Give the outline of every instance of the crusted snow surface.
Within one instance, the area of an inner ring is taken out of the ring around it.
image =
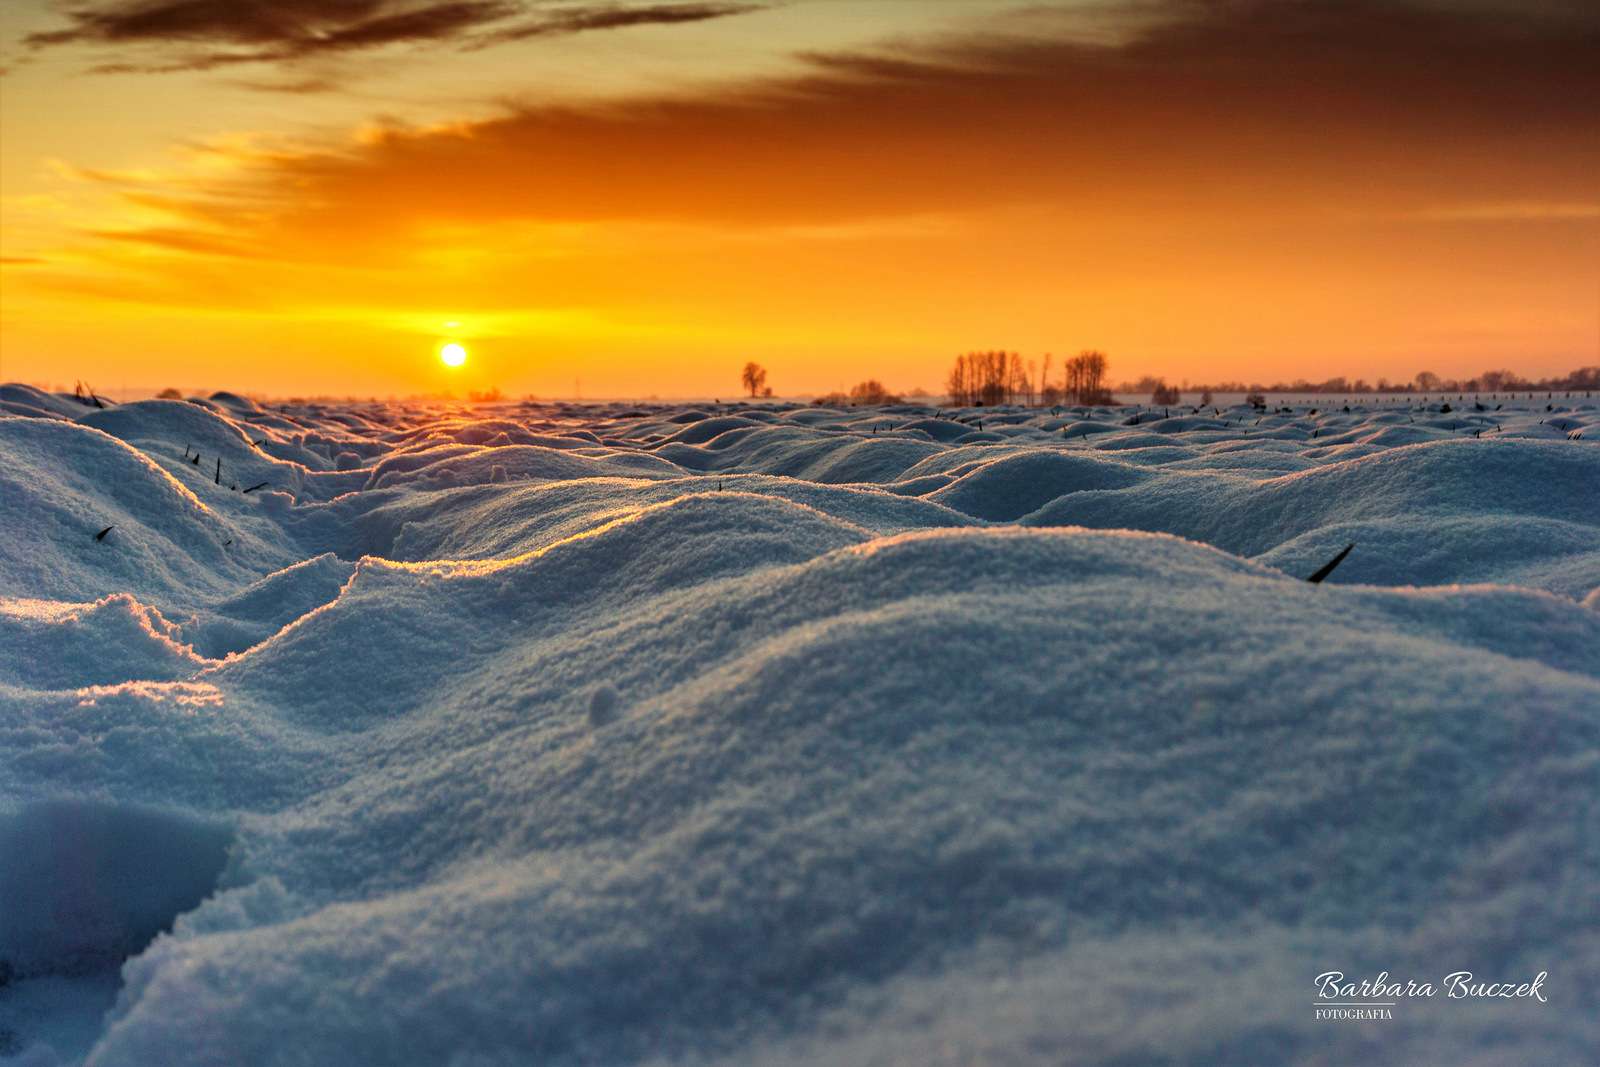
[[[1329,409],[835,409],[786,405],[272,405],[227,395],[96,408],[7,385],[0,435],[0,1062],[118,1064],[762,1064],[1583,1062],[1600,1043],[1592,991],[1600,973],[1593,905],[1600,871],[1600,404],[1580,399],[1350,403]],[[1546,1001],[1405,1001],[1380,1023],[1317,1021],[1314,977],[1328,970],[1436,981],[1454,970],[1520,983],[1546,971]],[[1353,541],[1351,555],[1319,586],[1302,580]]]

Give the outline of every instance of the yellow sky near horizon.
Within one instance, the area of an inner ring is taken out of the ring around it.
[[[1600,86],[1597,21],[1572,5],[1509,9],[1416,4],[1020,5],[995,2],[533,3],[520,0],[100,0],[74,11],[25,0],[0,16],[0,379],[359,395],[496,387],[515,395],[732,395],[745,359],[761,361],[779,393],[824,392],[866,378],[937,391],[956,351],[1004,346],[1034,358],[1095,347],[1109,352],[1113,379],[1408,379],[1420,368],[1460,377],[1502,366],[1535,377],[1600,363]],[[435,356],[447,339],[467,345],[468,364],[450,371]]]

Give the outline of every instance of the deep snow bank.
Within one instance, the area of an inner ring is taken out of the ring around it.
[[[0,932],[0,1054],[94,1063],[1310,1063],[1373,1054],[1398,1062],[1579,1062],[1600,1039],[1589,1005],[1600,945],[1585,935],[1600,879],[1600,659],[1599,446],[1542,431],[1543,410],[1498,412],[1490,442],[1423,412],[1406,444],[1372,445],[1398,412],[1170,417],[1098,412],[969,413],[506,406],[480,422],[455,411],[277,408],[214,398],[204,407],[168,403],[95,418],[142,447],[206,429],[205,448],[252,449],[267,436],[311,460],[256,459],[286,487],[272,498],[204,481],[181,456],[151,456],[55,413],[0,421],[7,540],[0,557]],[[1550,1003],[1408,1004],[1377,1029],[1314,1020],[1314,975],[1326,972],[1549,977]],[[1359,547],[1323,586],[1298,580],[1349,539]],[[103,969],[123,960],[123,988],[107,1017]],[[352,492],[315,481],[344,454]],[[93,542],[102,513],[127,537]]]

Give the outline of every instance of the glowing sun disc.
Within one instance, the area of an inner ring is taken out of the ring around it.
[[[467,358],[467,350],[459,343],[450,343],[441,347],[439,351],[439,357],[444,364],[451,367],[458,367],[464,364]]]

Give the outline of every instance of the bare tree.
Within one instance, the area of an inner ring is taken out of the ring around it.
[[[896,404],[901,402],[901,398],[893,394],[880,382],[875,379],[869,379],[852,387],[849,394],[849,401],[853,404],[877,405]]]
[[[766,385],[767,375],[766,370],[756,363],[752,361],[747,363],[743,369],[741,380],[744,387],[752,398],[756,397]],[[770,396],[772,392],[768,390],[766,395]]]
[[[1485,391],[1496,393],[1512,389],[1522,384],[1522,379],[1514,372],[1507,370],[1491,370],[1483,373],[1480,377],[1481,388]]]
[[[1026,395],[1028,391],[1028,374],[1020,355],[999,350],[967,353],[959,356],[947,379],[947,391],[953,404],[959,406],[990,406],[1012,403],[1019,394]]]
[[[1025,404],[1030,402],[1031,387],[1030,374],[1019,354],[1010,352],[1006,367],[1006,390],[1005,403],[1014,403],[1019,396]]]
[[[1105,384],[1108,362],[1104,354],[1095,350],[1086,350],[1066,362],[1064,387],[1066,396],[1075,403],[1083,405],[1107,404],[1112,400]]]

